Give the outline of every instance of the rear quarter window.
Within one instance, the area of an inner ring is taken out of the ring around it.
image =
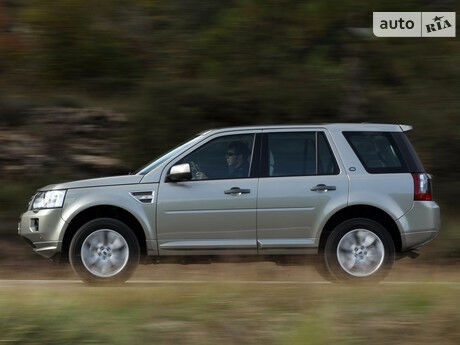
[[[394,135],[399,133],[385,132],[343,132],[346,139],[363,165],[367,172],[375,174],[382,173],[402,173],[409,172],[408,166],[405,159],[402,154]]]

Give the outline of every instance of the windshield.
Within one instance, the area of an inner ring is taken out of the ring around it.
[[[145,166],[138,170],[135,174],[144,175],[148,173],[157,167],[161,164],[177,155],[181,151],[187,148],[192,146],[201,140],[202,136],[207,132],[204,132],[193,138],[189,140],[184,143],[152,161]]]

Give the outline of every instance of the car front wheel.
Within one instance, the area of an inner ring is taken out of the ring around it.
[[[140,247],[137,238],[131,229],[125,224],[119,220],[108,218],[99,218],[91,221],[83,225],[76,233],[71,242],[69,253],[69,257],[71,265],[75,272],[86,282],[92,284],[107,284],[122,283],[129,279],[139,263]]]

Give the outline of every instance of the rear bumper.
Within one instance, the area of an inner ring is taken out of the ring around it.
[[[403,251],[417,248],[433,240],[439,233],[441,225],[440,209],[436,202],[432,201],[414,201],[412,208],[407,213],[397,220],[397,222],[401,232],[402,246]]]
[[[33,249],[36,253],[48,258],[52,257],[61,250],[60,232],[64,228],[65,222],[61,217],[61,209],[47,209],[49,210],[28,211],[23,214],[18,225],[18,233]]]

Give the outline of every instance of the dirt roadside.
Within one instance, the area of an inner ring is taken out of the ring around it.
[[[132,279],[169,280],[188,280],[233,281],[244,280],[248,281],[261,280],[286,281],[323,281],[312,265],[292,266],[281,266],[268,262],[238,264],[232,263],[182,265],[178,264],[146,265],[140,265]],[[76,279],[75,275],[68,264],[57,264],[34,253],[28,245],[16,236],[8,236],[0,239],[0,279]],[[460,281],[459,260],[439,260],[435,262],[424,257],[422,252],[421,256],[415,260],[407,258],[402,259],[396,262],[386,281]]]

